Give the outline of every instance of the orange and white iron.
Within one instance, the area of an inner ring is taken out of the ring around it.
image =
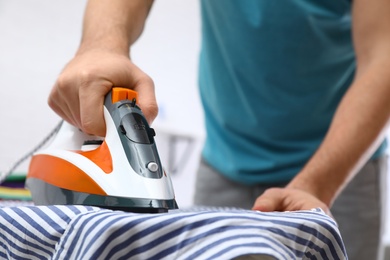
[[[161,164],[154,139],[155,132],[148,124],[136,102],[138,93],[125,88],[113,88],[111,92],[106,96],[104,106],[104,115],[107,129],[105,138],[88,135],[68,123],[64,122],[51,144],[44,149],[34,154],[31,160],[26,181],[26,185],[32,195],[33,200],[36,205],[70,204],[75,205],[88,205],[133,212],[157,213],[166,212],[170,209],[177,209],[173,187],[169,174],[164,171]]]

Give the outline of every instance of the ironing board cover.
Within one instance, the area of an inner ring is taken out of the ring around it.
[[[344,246],[336,224],[332,219],[319,209],[293,212],[278,212],[266,213],[239,209],[209,208],[197,208],[186,210],[173,211],[166,214],[142,214],[128,213],[86,206],[17,206],[17,207],[0,207],[0,259],[7,259],[200,259],[229,259],[249,255],[254,259],[266,256],[271,259],[347,259]]]

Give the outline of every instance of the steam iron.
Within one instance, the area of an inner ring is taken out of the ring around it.
[[[116,87],[105,97],[104,108],[104,114],[106,125],[106,138],[88,135],[68,123],[64,122],[51,144],[46,148],[34,154],[31,160],[25,186],[30,190],[35,205],[72,204],[97,206],[117,210],[145,213],[161,213],[166,212],[170,209],[177,209],[173,187],[169,174],[164,171],[161,164],[154,139],[155,132],[149,126],[140,109],[136,104],[137,93],[129,89]]]

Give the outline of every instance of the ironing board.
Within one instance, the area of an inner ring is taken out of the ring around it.
[[[269,213],[227,208],[198,208],[174,211],[163,214],[139,214],[116,211],[87,206],[10,206],[0,208],[0,259],[229,259],[247,257],[254,259],[347,259],[344,246],[335,222],[320,209],[292,212],[275,212]]]

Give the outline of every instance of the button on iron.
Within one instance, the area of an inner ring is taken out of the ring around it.
[[[149,162],[147,165],[147,167],[150,171],[155,172],[159,169],[159,167],[157,163],[153,162]]]

